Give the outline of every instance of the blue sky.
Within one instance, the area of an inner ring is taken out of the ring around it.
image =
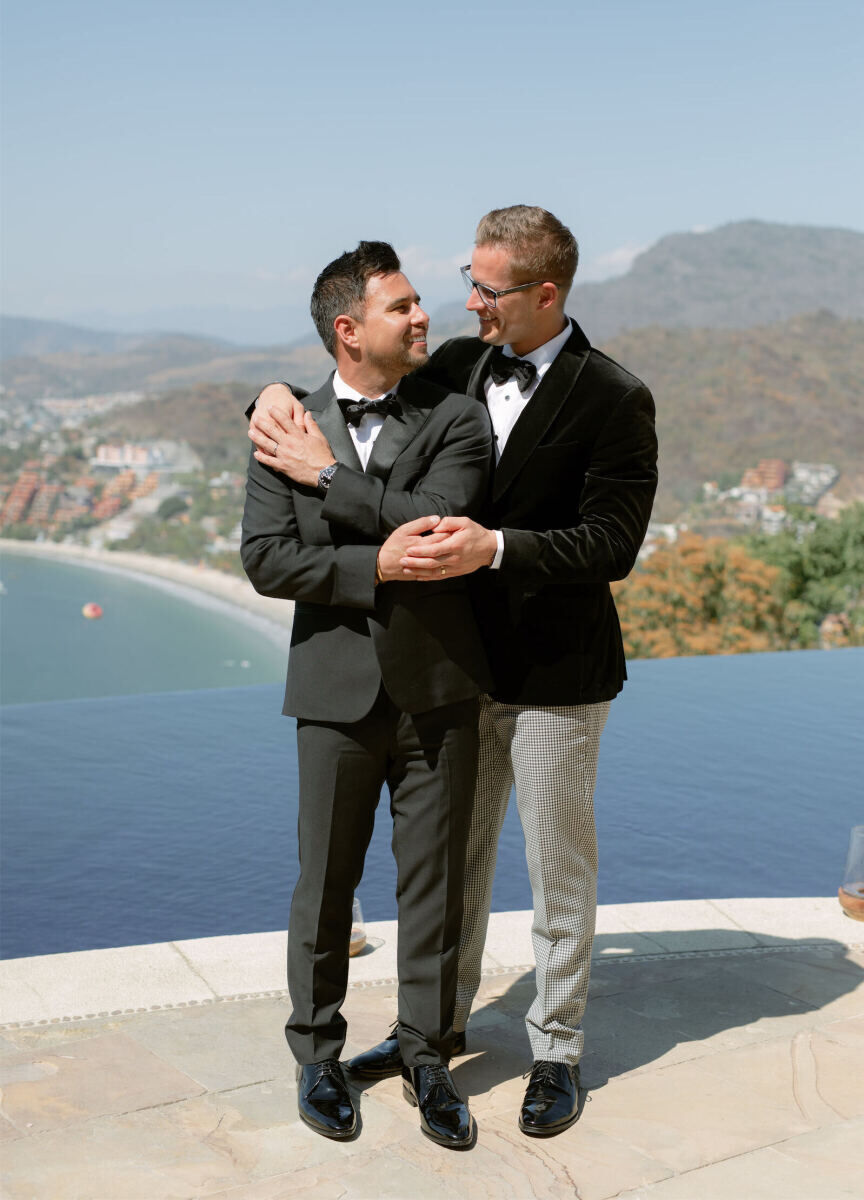
[[[469,256],[475,222],[488,208],[519,202],[543,204],[571,225],[582,246],[581,278],[600,278],[626,268],[634,253],[669,232],[709,227],[744,218],[862,228],[863,156],[852,122],[863,109],[860,65],[864,46],[864,5],[858,0],[725,0],[611,0],[530,6],[525,0],[431,5],[259,0],[4,0],[4,311],[116,328],[185,327],[250,341],[284,340],[305,333],[307,296],[320,266],[364,236],[393,241],[430,307],[461,294],[456,267]]]

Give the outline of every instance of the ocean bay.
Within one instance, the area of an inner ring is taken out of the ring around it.
[[[7,704],[230,686],[276,681],[283,678],[287,653],[287,632],[208,593],[172,583],[161,577],[132,573],[107,564],[87,565],[74,559],[34,556],[4,549],[2,556],[0,610],[0,699]],[[104,614],[97,620],[84,619],[82,607],[97,602]]]

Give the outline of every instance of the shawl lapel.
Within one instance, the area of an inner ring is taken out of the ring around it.
[[[423,384],[409,376],[402,379],[397,394],[401,409],[398,415],[388,414],[374,443],[365,472],[385,481],[396,459],[414,438],[428,416],[428,408],[421,403]]]
[[[359,471],[363,469],[345,420],[333,391],[332,376],[321,389],[308,399],[306,403],[328,441],[336,460]]]
[[[489,346],[479,357],[470,374],[466,389],[466,394],[475,399],[479,400],[485,407],[486,402],[484,385],[488,370],[488,366],[494,347]]]
[[[567,400],[588,357],[590,346],[582,331],[574,321],[572,334],[547,371],[538,387],[516,422],[508,438],[496,468],[493,483],[493,500],[498,501],[526,462]]]

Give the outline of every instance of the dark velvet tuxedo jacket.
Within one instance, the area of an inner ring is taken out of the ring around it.
[[[354,722],[369,713],[382,683],[398,709],[413,714],[469,698],[490,687],[490,677],[473,613],[466,579],[444,579],[425,585],[396,582],[375,586],[376,552],[389,533],[402,523],[431,514],[480,516],[487,493],[492,444],[487,412],[477,402],[415,375],[402,379],[398,392],[402,413],[385,419],[364,473],[332,388],[332,379],[305,400],[341,465],[326,492],[293,481],[250,457],[241,554],[245,570],[259,593],[296,601],[283,713],[315,721]]]
[[[652,396],[644,384],[590,344],[574,321],[573,331],[515,424],[494,473],[482,520],[486,527],[503,530],[505,547],[500,569],[478,571],[471,581],[475,607],[494,678],[493,697],[506,702],[551,706],[608,701],[620,691],[626,674],[620,627],[609,584],[629,574],[646,533],[657,482],[657,449]],[[490,349],[475,337],[448,340],[434,353],[422,375],[484,401]]]

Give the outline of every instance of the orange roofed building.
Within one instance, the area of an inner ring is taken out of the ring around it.
[[[758,466],[745,471],[741,480],[741,488],[748,490],[759,490],[763,489],[768,492],[780,491],[784,486],[789,472],[788,466],[784,461],[777,459],[764,459],[759,461]]]

